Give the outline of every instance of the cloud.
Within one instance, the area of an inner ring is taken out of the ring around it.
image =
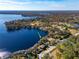
[[[79,1],[77,0],[78,1],[72,0],[4,0],[6,1],[0,0],[0,10],[79,10],[79,6],[76,5],[79,5]],[[74,2],[75,2],[75,3],[74,4]]]
[[[27,0],[28,1],[63,1],[61,0]],[[27,1],[25,0],[23,0],[23,1]],[[20,0],[16,0],[18,1]]]
[[[20,2],[22,3],[14,2],[1,2],[0,5],[0,10],[51,10],[55,8],[56,9],[62,7],[60,4],[56,4],[55,2],[51,3],[53,2]],[[39,7],[38,8],[38,6],[39,6]]]
[[[29,4],[33,2],[20,2],[10,1],[6,1],[4,2],[0,2],[0,4]]]

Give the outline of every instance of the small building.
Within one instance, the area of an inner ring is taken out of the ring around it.
[[[48,48],[48,49],[44,51],[39,54],[38,53],[39,59],[62,59],[61,56],[61,54],[58,49],[54,46],[50,46],[50,48]]]

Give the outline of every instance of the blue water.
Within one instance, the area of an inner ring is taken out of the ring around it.
[[[11,52],[20,50],[29,48],[33,46],[34,44],[38,42],[40,38],[39,39],[38,31],[42,37],[46,35],[47,33],[47,32],[37,29],[23,29],[16,31],[11,32],[7,32],[6,28],[4,23],[7,21],[10,21],[20,19],[26,19],[26,20],[31,17],[24,17],[20,15],[4,14],[0,14],[0,49],[3,50],[10,51]]]

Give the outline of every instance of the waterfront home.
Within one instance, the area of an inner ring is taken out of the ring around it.
[[[63,59],[61,57],[61,53],[59,51],[56,47],[57,46],[51,46],[46,50],[44,51],[39,54],[38,53],[39,59],[59,59],[57,58]]]

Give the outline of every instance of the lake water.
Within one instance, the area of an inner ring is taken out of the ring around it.
[[[33,45],[39,41],[39,38],[38,31],[42,37],[46,35],[47,33],[47,32],[37,29],[23,29],[16,31],[11,32],[7,32],[6,28],[4,23],[7,21],[10,21],[20,19],[26,19],[26,20],[31,17],[24,17],[20,15],[6,14],[0,14],[0,50],[2,51],[3,50],[10,51],[11,52],[20,50],[29,48],[33,46]]]

